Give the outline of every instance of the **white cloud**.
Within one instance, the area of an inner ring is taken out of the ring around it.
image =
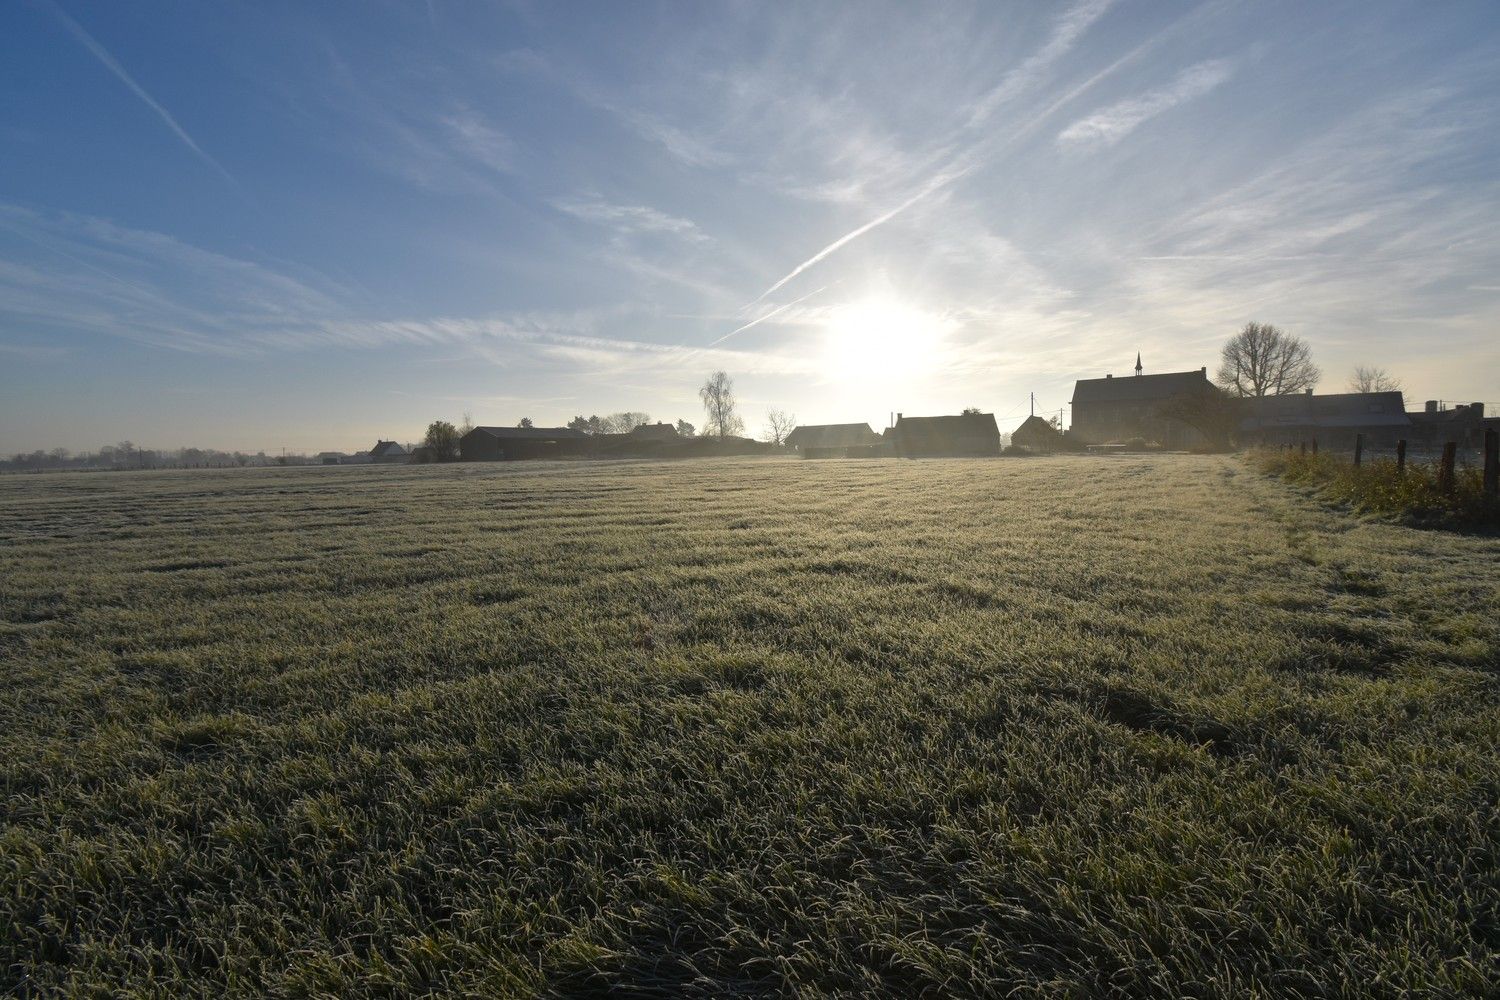
[[[1052,65],[1074,48],[1078,41],[1091,26],[1107,12],[1116,0],[1084,0],[1065,11],[1055,22],[1051,36],[1042,47],[1005,76],[1002,82],[976,103],[970,115],[968,124],[972,127],[981,125],[1002,106],[1039,83],[1041,78]]]
[[[695,243],[709,242],[710,238],[691,220],[662,212],[648,206],[611,203],[596,197],[573,197],[554,200],[553,204],[557,209],[577,218],[609,227],[626,234],[643,232],[670,234]]]
[[[1230,59],[1213,59],[1196,64],[1182,71],[1170,85],[1115,103],[1071,124],[1057,135],[1059,144],[1089,147],[1110,146],[1120,141],[1142,124],[1184,103],[1208,93],[1225,82],[1233,75],[1235,67]]]

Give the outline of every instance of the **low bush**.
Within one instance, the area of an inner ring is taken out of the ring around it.
[[[1348,456],[1327,453],[1307,454],[1294,450],[1259,449],[1250,453],[1251,462],[1263,473],[1316,489],[1322,496],[1365,513],[1396,517],[1406,522],[1434,526],[1465,527],[1500,527],[1500,503],[1483,493],[1481,468],[1457,466],[1451,490],[1442,487],[1437,463],[1408,463],[1402,471],[1394,460],[1380,459],[1355,466]]]

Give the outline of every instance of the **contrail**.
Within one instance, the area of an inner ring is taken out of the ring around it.
[[[71,34],[114,74],[142,101],[153,110],[181,141],[202,160],[211,166],[233,185],[238,188],[238,182],[222,165],[200,147],[196,141],[183,129],[167,110],[137,83],[103,46],[69,15],[54,4],[48,3],[54,13]]]
[[[752,305],[762,301],[809,268],[815,265],[848,243],[890,220],[930,193],[932,188],[924,190],[886,213],[852,231],[824,248],[816,254],[800,264],[752,301]]]
[[[797,266],[750,303],[752,305],[762,301],[807,269],[815,265],[850,242],[889,221],[913,205],[966,174],[972,167],[964,166],[959,169],[946,172],[935,178],[916,194],[889,211],[843,236]]]
[[[711,348],[738,334],[770,320],[803,301],[826,290],[830,285],[825,285],[797,299],[777,307],[706,345],[704,349]]]

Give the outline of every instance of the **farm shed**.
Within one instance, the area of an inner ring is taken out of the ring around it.
[[[588,436],[570,428],[503,427],[484,426],[476,427],[460,438],[460,458],[464,461],[497,461],[562,458],[585,455],[588,449]]]
[[[899,414],[892,435],[896,457],[908,458],[931,457],[986,457],[999,455],[1001,450],[1000,434],[993,413],[969,413],[958,415],[909,418]]]
[[[861,458],[876,457],[884,453],[884,442],[881,436],[875,433],[867,423],[850,423],[826,425],[799,425],[785,438],[785,444],[804,458]]]
[[[1292,443],[1313,438],[1334,447],[1353,446],[1355,434],[1363,434],[1367,444],[1392,448],[1398,439],[1409,437],[1413,420],[1407,415],[1401,391],[1383,392],[1316,395],[1307,393],[1249,398],[1238,401],[1242,408],[1239,429],[1240,440],[1273,444]]]
[[[636,441],[670,442],[679,439],[679,433],[674,425],[662,422],[651,424],[642,424],[635,427],[629,432],[629,437]]]
[[[396,442],[380,440],[369,452],[371,462],[379,464],[403,464],[407,462],[410,456],[406,449]]]
[[[1046,453],[1076,450],[1075,446],[1053,425],[1041,417],[1032,414],[1011,434],[1011,442],[1013,446],[1023,448],[1033,452]]]
[[[1425,448],[1440,447],[1445,441],[1454,441],[1463,449],[1482,447],[1484,432],[1491,429],[1500,430],[1500,420],[1485,416],[1485,406],[1483,402],[1462,403],[1449,407],[1437,400],[1427,400],[1423,411],[1411,411],[1407,416],[1412,424],[1411,437],[1414,445]]]
[[[1101,378],[1077,380],[1071,402],[1072,412],[1070,434],[1082,444],[1098,444],[1140,438],[1171,448],[1202,446],[1206,441],[1200,432],[1185,423],[1165,416],[1162,410],[1168,403],[1183,397],[1212,394],[1220,392],[1208,379],[1206,367],[1192,371],[1145,375],[1138,355],[1134,377],[1115,378],[1111,374]]]

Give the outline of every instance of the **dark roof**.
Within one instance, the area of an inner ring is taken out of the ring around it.
[[[1468,423],[1484,421],[1484,404],[1481,402],[1472,404],[1457,404],[1449,408],[1428,412],[1424,410],[1410,411],[1409,416],[1413,424]]]
[[[993,413],[981,413],[924,417],[898,417],[894,435],[898,452],[939,452],[955,448],[968,449],[982,440],[987,448],[991,441],[998,452],[999,432]]]
[[[630,431],[630,435],[638,439],[642,438],[670,440],[679,436],[675,426],[661,421],[654,424],[642,424],[635,427]]]
[[[1060,449],[1064,444],[1064,437],[1055,427],[1042,417],[1033,415],[1028,417],[1012,434],[1012,444]]]
[[[1168,399],[1186,393],[1202,392],[1212,386],[1203,369],[1186,372],[1099,378],[1077,380],[1071,403],[1122,402],[1137,402]]]
[[[799,425],[785,438],[785,445],[796,448],[839,448],[865,446],[879,443],[881,439],[871,428],[868,423],[849,423],[825,425]]]
[[[397,456],[408,454],[403,447],[394,441],[382,441],[377,442],[376,446],[372,448],[369,454],[375,458],[383,457],[388,455]]]
[[[580,431],[564,427],[555,428],[478,426],[473,428],[468,434],[481,433],[499,439],[532,439],[553,440],[561,438],[579,438],[587,436]]]
[[[1406,412],[1402,394],[1398,391],[1387,392],[1330,394],[1326,395],[1294,394],[1243,399],[1238,402],[1244,409],[1240,425],[1241,429],[1285,427],[1340,427],[1409,426],[1411,421]]]

